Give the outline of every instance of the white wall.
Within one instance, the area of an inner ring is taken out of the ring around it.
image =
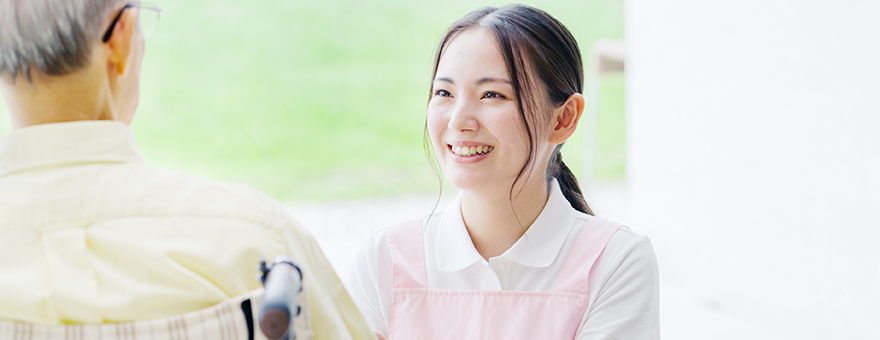
[[[651,236],[657,249],[664,281],[698,296],[704,306],[790,339],[880,339],[880,0],[626,0],[627,77],[627,179],[631,225]],[[664,318],[664,339],[676,339],[697,331],[688,320]],[[678,302],[664,294],[663,309],[675,309]]]

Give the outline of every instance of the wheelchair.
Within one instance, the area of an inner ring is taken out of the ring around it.
[[[301,269],[286,256],[278,256],[271,265],[261,259],[257,279],[263,283],[263,287],[203,309],[180,315],[154,320],[135,321],[122,323],[54,325],[50,326],[0,320],[0,340],[49,340],[53,339],[78,340],[94,339],[109,340],[158,339],[181,340],[310,340],[312,335],[307,320],[301,316],[306,307],[299,297],[303,290],[303,274]]]

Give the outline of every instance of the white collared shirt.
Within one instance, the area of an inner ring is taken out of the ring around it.
[[[366,338],[372,335],[309,231],[294,221],[280,203],[249,187],[210,181],[186,174],[144,165],[128,125],[112,121],[85,121],[37,125],[20,129],[0,137],[0,319],[42,324],[122,322],[163,318],[195,311],[260,287],[255,277],[258,258],[272,259],[278,255],[288,255],[303,268],[309,307],[308,316],[316,339]]]
[[[551,180],[549,199],[540,215],[515,244],[501,255],[485,260],[474,247],[462,218],[460,196],[443,211],[422,218],[427,281],[428,289],[453,290],[483,290],[552,291],[577,235],[591,216],[574,210],[562,194],[557,181]],[[652,245],[647,238],[623,227],[611,239],[594,266],[588,287],[590,306],[575,339],[659,339],[659,273]],[[345,282],[354,301],[372,328],[386,335],[391,303],[391,260],[386,228],[374,232],[358,256],[352,273]]]

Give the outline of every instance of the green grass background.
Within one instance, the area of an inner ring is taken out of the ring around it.
[[[191,0],[183,1],[156,1],[165,10],[157,34],[148,39],[143,68],[140,107],[132,126],[144,157],[153,165],[195,173],[212,179],[247,183],[275,197],[287,201],[391,195],[407,192],[436,193],[438,181],[425,156],[422,139],[434,48],[447,26],[471,10],[486,5],[502,5],[506,2],[456,0],[440,2],[424,2],[408,0],[342,1],[265,0],[261,1]],[[585,56],[590,42],[598,38],[621,38],[623,34],[623,0],[541,0],[526,3],[549,12],[572,30]],[[614,75],[602,80],[597,135],[596,181],[620,180],[624,174],[623,76]],[[564,159],[577,174],[582,170],[582,136],[578,133],[564,146]],[[5,105],[0,105],[0,135],[11,130]]]

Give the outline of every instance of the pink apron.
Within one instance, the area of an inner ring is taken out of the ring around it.
[[[589,299],[587,289],[591,268],[615,232],[623,226],[608,220],[592,217],[579,234],[557,280],[554,291],[550,292],[506,291],[467,291],[427,289],[423,241],[421,224],[417,221],[388,229],[388,240],[392,261],[392,299],[388,332],[388,340],[472,339],[574,339],[588,307]]]

